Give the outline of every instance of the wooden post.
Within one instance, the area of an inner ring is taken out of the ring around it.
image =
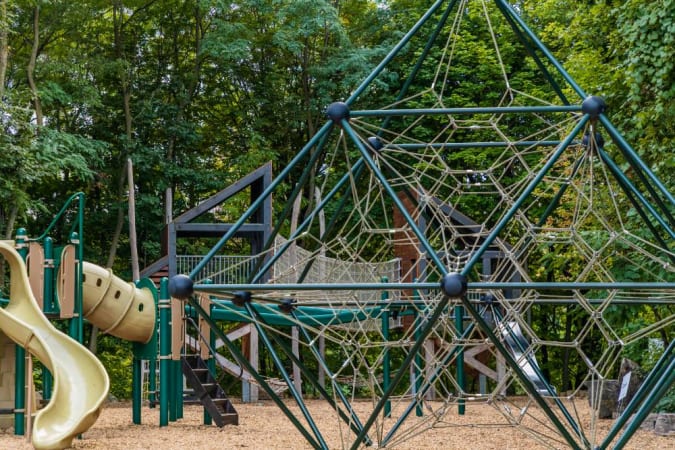
[[[29,243],[29,251],[27,261],[27,265],[31,289],[41,309],[44,309],[44,267],[45,261],[44,250],[41,244],[34,241]]]
[[[256,327],[250,325],[249,342],[249,362],[252,368],[257,372],[259,368],[259,355],[258,351],[259,347],[259,340],[258,331]],[[259,387],[257,384],[249,382],[249,402],[257,402],[259,398]]]
[[[128,172],[127,176],[128,184],[128,208],[129,230],[129,235],[131,255],[132,273],[133,281],[137,281],[140,277],[139,262],[137,246],[136,224],[135,213],[135,187],[133,173],[133,167],[131,159],[127,159],[127,168]]]
[[[26,352],[26,368],[25,372],[26,382],[26,399],[25,403],[26,415],[26,439],[29,443],[32,438],[32,424],[33,402],[34,393],[33,392],[33,376],[32,374],[33,370],[32,355],[28,352]]]

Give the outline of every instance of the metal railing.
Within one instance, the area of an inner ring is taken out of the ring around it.
[[[217,255],[208,261],[208,262],[199,272],[195,278],[195,282],[201,282],[209,278],[213,284],[233,284],[246,283],[255,267],[257,257],[251,256]],[[177,273],[190,273],[204,257],[201,255],[180,255],[176,257]]]

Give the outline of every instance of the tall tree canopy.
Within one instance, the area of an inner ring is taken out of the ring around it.
[[[125,163],[131,158],[135,171],[137,218],[142,265],[160,257],[159,235],[164,223],[167,190],[173,193],[170,209],[179,214],[268,160],[281,169],[325,121],[324,109],[329,103],[347,98],[432,2],[425,0],[110,0],[0,0],[0,234],[11,239],[19,225],[38,235],[69,195],[80,190],[86,193],[86,250],[89,261],[114,265],[121,274],[129,273],[125,215],[126,202]],[[672,175],[675,164],[675,0],[536,0],[513,0],[512,4],[585,90],[607,98],[609,115],[672,192],[675,185]],[[463,37],[463,47],[457,49],[456,79],[462,81],[451,98],[454,106],[474,106],[494,95],[490,87],[499,74],[490,72],[485,29]],[[390,103],[404,82],[403,75],[416,61],[412,54],[407,63],[381,77],[363,101],[378,104]],[[535,68],[520,67],[524,58],[513,49],[503,48],[504,63],[508,70],[521,69],[517,82],[536,87]],[[480,155],[457,154],[458,163],[475,164]],[[573,315],[566,315],[568,333],[576,326]],[[549,311],[542,322],[561,319]],[[275,197],[275,208],[280,208],[287,199]],[[420,73],[419,80],[427,81],[434,74]],[[546,268],[551,274],[557,269],[553,261]]]

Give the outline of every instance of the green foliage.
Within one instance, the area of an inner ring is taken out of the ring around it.
[[[130,399],[132,387],[132,359],[131,344],[126,341],[122,341],[113,337],[107,336],[100,336],[98,342],[98,349],[97,356],[104,366],[110,378],[110,394],[119,399]]]
[[[98,0],[38,2],[41,9],[35,77],[45,124],[37,127],[34,95],[26,81],[31,55],[35,1],[10,2],[7,17],[0,17],[0,29],[9,30],[10,53],[0,111],[0,233],[7,233],[8,219],[16,209],[20,225],[37,235],[71,192],[86,192],[86,259],[97,263],[106,260],[115,230],[118,207],[126,207],[126,185],[119,182],[125,161],[131,157],[135,171],[137,220],[142,266],[159,258],[167,188],[174,192],[173,214],[177,215],[271,159],[277,174],[325,121],[323,110],[328,103],[347,98],[431,3],[424,0],[239,0],[190,0],[103,2]],[[645,0],[576,2],[519,0],[512,3],[586,93],[606,96],[609,116],[672,192],[673,186],[675,128],[675,1]],[[504,75],[513,87],[545,99],[555,98],[534,61],[517,46],[518,39],[508,25],[494,19],[495,33],[506,38],[500,49],[505,74],[501,71],[488,31],[477,18],[481,11],[472,3],[462,18],[464,25],[444,94],[449,106],[493,105],[505,90]],[[359,108],[392,103],[420,54],[412,54],[411,44],[359,99]],[[538,280],[567,280],[582,262],[572,246],[556,245],[539,247],[529,262]],[[584,316],[571,308],[533,308],[533,326],[540,336],[558,341],[581,330]],[[126,343],[102,336],[99,353],[113,380],[113,394],[123,399],[129,396],[131,353]],[[619,247],[607,267],[620,280],[638,280],[646,272],[661,280],[669,274]],[[606,310],[604,318],[627,334],[658,317],[660,308]],[[449,154],[447,161],[452,168],[479,170],[492,166],[499,155],[488,149],[470,149]],[[437,63],[444,57],[441,46],[434,48],[409,89],[414,94],[431,85]],[[494,195],[475,196],[473,202],[458,200],[478,221],[501,200]],[[240,215],[247,199],[242,195],[218,212],[218,220],[229,221]],[[125,230],[120,240],[115,271],[128,273],[128,237]],[[437,135],[440,119],[425,119],[416,126],[417,137],[422,140]],[[503,123],[511,138],[528,137],[533,124],[515,121]],[[567,355],[546,355],[543,365],[555,381],[564,379],[557,362]],[[519,167],[504,175],[505,184],[515,185],[523,181],[526,171]],[[278,212],[285,204],[290,188],[282,185],[273,202]],[[625,351],[643,364],[644,346],[641,340]],[[389,204],[372,209],[371,221],[384,222]],[[427,92],[409,105],[418,107],[435,100]],[[628,166],[610,142],[607,149],[624,168]],[[575,354],[570,361],[568,383],[575,384]],[[327,349],[331,362],[340,361],[342,349]],[[579,99],[568,85],[563,92],[573,103]],[[211,243],[204,240],[189,249],[199,251]],[[591,335],[589,352],[601,350]],[[534,204],[527,214],[539,214],[542,207]],[[631,227],[641,219],[635,215],[626,219]],[[554,219],[562,223],[569,219],[562,212]],[[570,199],[565,197],[561,211],[566,212]],[[304,192],[306,206],[314,192]],[[498,13],[489,1],[491,18]],[[293,172],[289,186],[300,176]],[[376,253],[377,240],[370,243]]]

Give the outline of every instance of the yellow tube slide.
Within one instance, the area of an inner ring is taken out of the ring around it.
[[[155,327],[155,307],[153,293],[148,289],[139,289],[133,283],[125,282],[118,277],[114,275],[112,271],[84,261],[83,268],[83,313],[85,318],[104,332],[123,339],[143,343],[147,343],[152,339]]]
[[[21,257],[16,251],[11,241],[0,241],[0,252],[10,266],[10,298],[8,306],[4,309],[0,308],[0,329],[15,342],[37,357],[52,372],[54,385],[51,399],[47,406],[39,411],[34,417],[32,438],[33,446],[37,449],[62,449],[70,446],[74,437],[88,429],[97,419],[109,389],[109,378],[103,366],[98,359],[79,343],[55,328],[43,314],[32,293],[25,265]]]

